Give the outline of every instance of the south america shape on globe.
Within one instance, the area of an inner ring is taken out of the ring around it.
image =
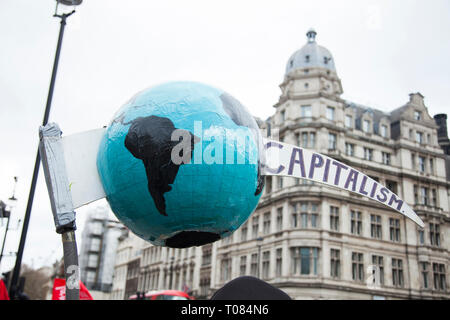
[[[151,115],[147,117],[139,117],[133,120],[126,136],[125,141],[125,147],[137,158],[142,160],[145,168],[148,184],[148,189],[155,203],[156,207],[161,214],[167,216],[164,194],[172,189],[170,185],[174,183],[180,164],[175,164],[171,159],[172,150],[179,142],[171,139],[173,133],[176,129],[170,119]],[[195,141],[200,138],[194,139],[195,136],[186,130],[190,138],[191,142],[191,154],[189,160],[192,156]]]
[[[155,244],[173,247],[186,247],[208,243],[229,235],[245,222],[258,203],[265,182],[261,168],[265,160],[260,133],[255,120],[235,98],[223,91],[200,83],[190,82],[173,82],[153,87],[137,94],[118,111],[108,127],[100,145],[97,161],[98,171],[109,203],[117,218],[138,236]],[[178,165],[169,160],[172,150],[178,142],[171,140],[172,132],[178,129],[190,134],[191,158],[195,152],[209,153],[215,141],[205,138],[212,133],[224,137],[229,133],[233,136],[247,135],[251,138],[244,152],[239,150],[239,142],[224,141],[223,147],[214,153],[231,152],[233,159],[239,156],[257,159],[254,163],[249,161],[244,164],[212,163],[183,163]],[[198,135],[195,129],[195,122],[201,122],[202,131]]]

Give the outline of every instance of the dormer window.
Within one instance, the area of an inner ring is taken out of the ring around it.
[[[388,133],[388,129],[386,125],[381,125],[381,131],[380,129],[381,133],[380,131],[382,137],[386,138]]]
[[[289,62],[291,69],[293,66],[293,60],[290,60],[290,64]]]
[[[367,133],[370,132],[370,121],[368,120],[364,120],[363,123],[363,131]]]
[[[345,120],[345,126],[348,128],[352,128],[353,124],[352,126],[352,116],[348,115],[346,115]]]
[[[414,120],[418,120],[416,121],[422,120],[422,113],[419,111],[414,111]]]
[[[310,61],[310,56],[308,55],[305,56],[305,60],[308,64]]]

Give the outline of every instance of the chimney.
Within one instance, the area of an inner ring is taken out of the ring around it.
[[[434,116],[434,117],[436,124],[439,126],[438,131],[438,141],[448,141],[447,121],[447,115],[445,114],[438,114]]]
[[[415,93],[409,93],[410,99],[409,103],[414,104],[420,106],[425,106],[424,101],[424,96],[419,92]]]

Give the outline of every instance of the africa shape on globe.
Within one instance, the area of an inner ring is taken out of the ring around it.
[[[157,245],[179,248],[201,245],[212,242],[229,235],[244,223],[257,206],[264,184],[261,168],[264,160],[261,135],[256,122],[240,102],[224,91],[197,82],[172,82],[150,88],[137,94],[116,113],[101,142],[97,157],[97,168],[110,206],[116,217],[138,236]]]

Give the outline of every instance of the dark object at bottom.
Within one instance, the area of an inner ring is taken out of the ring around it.
[[[26,294],[22,292],[18,292],[16,298],[18,300],[30,300],[29,296]]]
[[[243,276],[232,280],[226,284],[211,297],[211,300],[292,300],[285,292],[273,286],[266,282],[254,277],[248,276]]]
[[[220,239],[219,235],[215,233],[207,232],[187,231],[183,231],[166,240],[166,246],[172,248],[187,248],[193,246],[199,246],[210,243],[216,241]]]

